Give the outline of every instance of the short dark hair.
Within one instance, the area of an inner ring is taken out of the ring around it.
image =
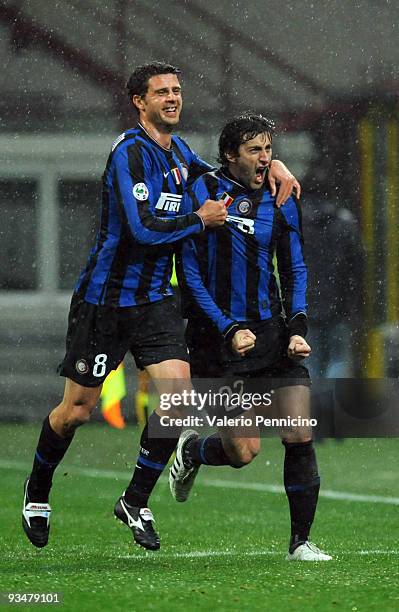
[[[240,145],[254,138],[261,133],[266,133],[271,141],[275,130],[275,125],[273,121],[264,117],[259,114],[254,114],[248,112],[236,117],[224,126],[219,138],[219,149],[218,162],[223,166],[228,165],[227,153],[238,154],[238,150]]]
[[[143,96],[147,92],[149,79],[153,76],[163,74],[173,74],[177,75],[181,72],[179,68],[164,62],[159,62],[157,61],[137,67],[131,75],[126,85],[129,98],[131,99],[133,95],[138,95]]]

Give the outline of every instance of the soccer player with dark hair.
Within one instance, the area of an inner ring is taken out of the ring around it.
[[[226,223],[221,227],[183,241],[180,267],[186,315],[188,319],[186,338],[190,353],[191,375],[195,378],[226,378],[241,379],[249,385],[256,379],[262,382],[262,388],[269,382],[274,391],[273,400],[282,416],[310,418],[310,378],[307,370],[297,359],[307,357],[311,350],[306,341],[306,294],[307,272],[304,260],[300,206],[292,197],[281,209],[277,208],[265,180],[271,161],[273,124],[260,115],[245,114],[225,125],[219,140],[219,158],[221,169],[203,174],[186,193],[195,211],[206,199],[225,201],[228,213]],[[317,504],[320,482],[310,427],[285,427],[281,433],[285,449],[284,482],[291,515],[291,536],[287,558],[291,560],[327,560],[332,559],[308,540]],[[247,437],[226,426],[207,438],[200,438],[195,430],[187,430],[181,435],[170,474],[170,490],[177,501],[186,501],[200,465],[229,465],[236,468],[248,464],[260,449],[259,429],[251,429]],[[276,253],[282,297],[274,273],[273,259]]]
[[[224,223],[227,213],[223,203],[207,202],[193,213],[181,214],[180,209],[186,184],[212,168],[194,153],[184,140],[171,134],[179,121],[182,105],[182,96],[178,68],[165,63],[156,62],[136,68],[127,83],[128,94],[140,120],[137,127],[127,130],[114,141],[103,176],[100,228],[86,266],[76,284],[70,307],[65,356],[58,372],[66,378],[64,396],[60,404],[44,420],[35,455],[32,471],[25,483],[22,523],[26,535],[35,546],[42,547],[48,543],[50,512],[49,497],[54,472],[71,443],[77,427],[87,422],[99,399],[103,382],[111,370],[116,369],[128,350],[132,353],[138,367],[145,370],[153,380],[187,380],[189,376],[188,356],[182,324],[174,299],[170,283],[174,246],[180,240]],[[148,434],[159,430],[159,414],[155,410],[142,433],[138,460],[132,479],[115,506],[115,515],[132,530],[134,540],[147,549],[159,549],[159,538],[153,527],[153,515],[147,507],[149,496],[175,448],[181,429],[176,428],[167,439]],[[274,180],[281,182],[282,196],[298,184],[282,163],[275,163]]]

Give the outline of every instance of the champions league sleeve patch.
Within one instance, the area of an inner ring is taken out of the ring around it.
[[[149,192],[147,187],[145,183],[138,183],[134,185],[133,190],[133,195],[136,199],[140,201],[144,201],[148,199],[149,195]]]

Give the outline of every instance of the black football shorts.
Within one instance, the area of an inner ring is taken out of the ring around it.
[[[249,328],[256,336],[255,347],[243,357],[236,355],[226,343],[216,327],[197,319],[189,320],[186,331],[186,340],[189,351],[191,375],[194,378],[228,378],[241,377],[245,379],[258,378],[269,379],[271,388],[278,388],[286,386],[301,385],[310,386],[311,382],[308,370],[300,361],[291,359],[286,355],[289,341],[287,328],[283,316],[276,316],[264,321],[242,323],[240,328]]]
[[[158,301],[133,307],[112,307],[95,305],[84,301],[75,294],[72,298],[68,321],[68,328],[66,342],[66,354],[63,361],[57,369],[60,374],[85,387],[96,387],[103,383],[109,373],[118,367],[127,352],[131,352],[139,369],[170,359],[178,359],[188,362],[188,354],[184,338],[184,331],[182,319],[174,297],[168,297]]]
[[[205,405],[206,410],[210,416],[234,418],[244,413],[243,399],[245,394],[249,397],[266,397],[264,394],[280,388],[296,386],[311,386],[311,380],[307,369],[302,363],[287,357],[287,350],[289,341],[287,328],[284,320],[280,315],[264,321],[242,323],[241,328],[249,328],[256,336],[255,347],[243,357],[235,354],[215,327],[202,320],[189,320],[186,331],[186,339],[190,357],[190,369],[194,387],[198,393],[208,393],[214,400],[213,405]],[[237,403],[232,402],[237,398]],[[247,407],[251,406],[250,400]]]

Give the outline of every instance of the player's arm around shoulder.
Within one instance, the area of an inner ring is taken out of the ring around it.
[[[170,201],[173,206],[180,205],[183,195],[178,193],[172,194],[163,194],[160,182],[162,176],[154,163],[153,156],[142,143],[131,140],[126,143],[122,142],[114,153],[110,168],[110,173],[112,177],[112,188],[122,219],[126,218],[130,230],[137,243],[148,245],[157,245],[175,242],[192,234],[202,231],[203,223],[197,214],[191,212],[185,215],[166,215],[158,214],[156,209],[161,197],[170,197]]]
[[[268,172],[268,180],[272,195],[276,196],[276,205],[279,207],[286,203],[292,194],[295,192],[298,199],[300,198],[301,192],[301,186],[297,180],[281,160],[272,159],[270,165]]]

